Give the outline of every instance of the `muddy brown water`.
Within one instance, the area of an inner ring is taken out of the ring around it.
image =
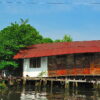
[[[17,87],[11,88],[4,90],[0,90],[0,100],[100,100],[100,90],[90,89],[86,88],[85,90],[84,88],[78,89],[68,89],[64,90],[66,89],[60,87],[56,88],[53,88],[52,90],[49,88],[45,88],[41,89],[41,90],[36,88],[32,86],[30,87],[23,88]]]

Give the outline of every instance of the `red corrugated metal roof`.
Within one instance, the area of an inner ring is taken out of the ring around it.
[[[60,55],[66,54],[81,53],[89,53],[96,52],[100,52],[100,40],[97,40],[93,41],[84,41],[68,42],[64,42],[54,43],[50,43],[38,44],[30,46],[23,50],[20,50],[19,53],[17,53],[14,57],[14,59],[26,58],[39,57],[47,56]]]

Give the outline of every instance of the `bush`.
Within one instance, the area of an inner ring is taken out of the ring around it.
[[[3,82],[1,83],[0,84],[0,89],[3,89],[7,88],[6,84]]]

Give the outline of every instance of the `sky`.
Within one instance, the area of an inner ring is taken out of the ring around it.
[[[20,22],[20,18],[25,19],[29,19],[29,22],[27,22],[37,29],[40,33],[42,35],[45,37],[49,37],[53,39],[61,39],[66,34],[70,35],[73,39],[75,41],[95,40],[100,40],[100,0],[0,0],[0,30],[1,30],[7,26],[11,24],[9,23],[16,22],[14,21]]]

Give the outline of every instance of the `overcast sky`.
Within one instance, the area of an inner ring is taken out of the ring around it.
[[[29,19],[29,23],[33,26],[45,37],[49,37],[53,39],[60,39],[66,34],[67,34],[71,35],[74,40],[74,41],[93,40],[100,40],[100,0],[0,0],[0,29],[2,29],[7,26],[10,25],[11,22],[15,22],[15,21],[19,22],[21,17],[22,18],[25,19]]]

